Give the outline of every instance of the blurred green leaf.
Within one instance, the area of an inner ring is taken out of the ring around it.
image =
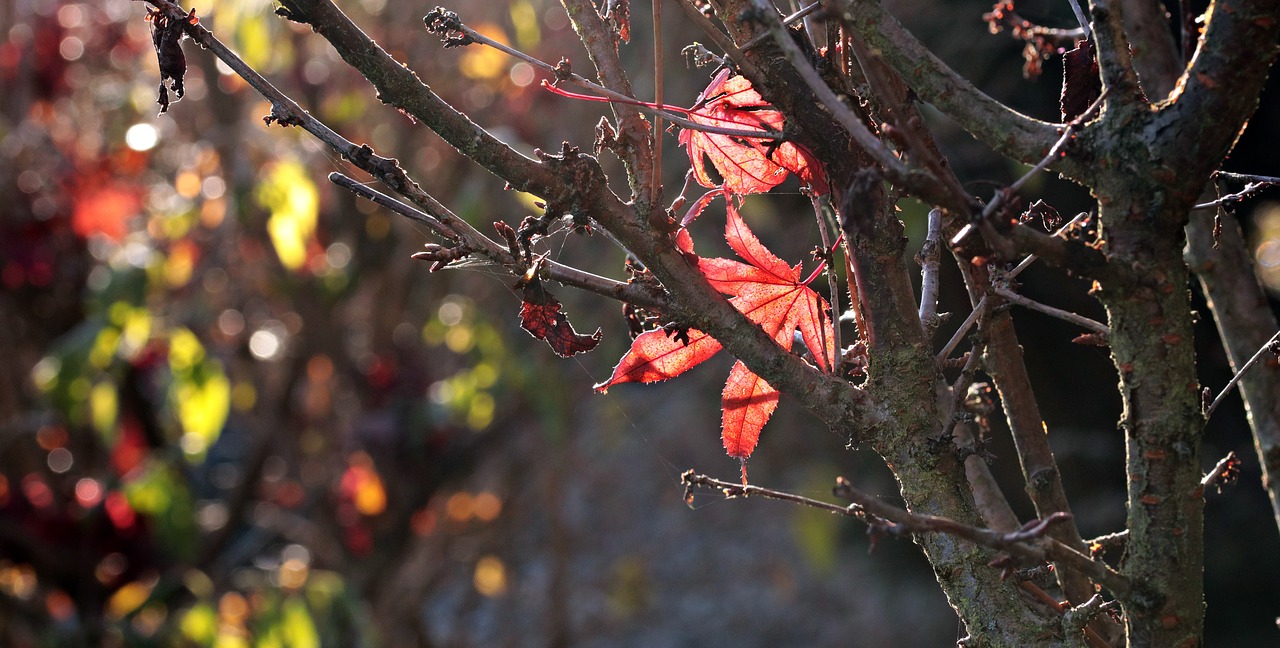
[[[194,521],[194,502],[185,480],[173,467],[155,458],[145,462],[140,474],[133,474],[123,488],[129,504],[137,512],[147,516],[154,525],[155,531],[164,550],[181,560],[191,560],[196,554],[197,532]]]
[[[188,459],[196,464],[202,462],[210,445],[219,437],[231,406],[231,384],[217,361],[208,357],[198,338],[189,329],[177,328],[169,333],[169,365],[173,380],[169,396],[183,430],[182,448]]]

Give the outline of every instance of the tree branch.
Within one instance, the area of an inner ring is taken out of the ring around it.
[[[1277,319],[1267,305],[1266,296],[1253,269],[1253,261],[1237,221],[1233,218],[1222,218],[1220,234],[1215,237],[1213,215],[1193,212],[1188,228],[1187,262],[1198,277],[1231,366],[1239,371],[1256,349],[1262,348],[1267,332],[1278,329]],[[1266,366],[1261,369],[1241,374],[1239,384],[1247,418],[1253,431],[1255,445],[1262,471],[1262,482],[1270,498],[1276,523],[1280,528],[1280,397],[1280,366]]]
[[[1073,324],[1106,336],[1109,332],[1109,328],[1104,324],[1083,316],[1037,302],[1006,288],[996,287],[991,291],[1007,301]]]
[[[913,36],[887,11],[879,0],[836,0],[832,4],[862,37],[868,46],[878,51],[891,66],[895,68],[920,96],[953,119],[974,136],[999,151],[1017,160],[1029,163],[1041,159],[1057,138],[1054,125],[1034,119],[1013,110],[983,93],[940,60]],[[1073,176],[1077,170],[1071,160],[1061,160],[1054,164],[1054,169]]]
[[[368,36],[329,0],[282,0],[278,13],[293,21],[306,24],[328,41],[345,61],[363,75],[376,88],[380,100],[398,108],[429,127],[462,154],[509,183],[515,189],[532,193],[550,201],[575,193],[572,183],[559,175],[547,164],[525,157],[477,125],[438,96],[407,67],[394,59],[375,41]],[[169,0],[147,0],[155,3]]]
[[[1166,159],[1179,160],[1177,169],[1182,177],[1194,182],[1197,192],[1203,177],[1216,167],[1235,142],[1242,128],[1257,107],[1259,94],[1277,53],[1276,41],[1280,31],[1280,0],[1217,0],[1209,6],[1206,26],[1193,59],[1177,83],[1170,105],[1157,113],[1151,132],[1164,132],[1153,144],[1153,152]]]
[[[694,487],[701,487],[719,490],[728,498],[756,496],[795,503],[858,519],[884,533],[895,535],[948,534],[985,547],[1002,551],[1027,564],[1038,564],[1050,561],[1062,562],[1086,573],[1116,595],[1123,596],[1131,591],[1131,586],[1123,576],[1106,565],[1045,536],[1050,528],[1070,518],[1070,514],[1060,513],[1029,523],[1014,531],[1004,532],[969,525],[941,516],[915,514],[886,502],[854,487],[843,477],[837,478],[834,494],[853,503],[848,506],[841,506],[781,491],[721,480],[690,470],[682,474],[681,482],[686,488],[685,501],[692,501]]]
[[[662,211],[657,187],[662,182],[656,175],[653,141],[662,135],[653,131],[652,126],[640,114],[636,107],[628,104],[612,104],[619,126],[619,133],[626,145],[626,153],[622,158],[627,167],[633,200],[648,206],[644,211]],[[613,91],[628,96],[634,96],[631,84],[618,56],[618,38],[604,21],[590,0],[562,0],[565,11],[597,71],[603,85]]]
[[[1138,103],[1145,103],[1130,54],[1130,49],[1123,19],[1123,0],[1090,0],[1091,23],[1104,92],[1108,92],[1112,97],[1109,108],[1114,105],[1127,106]]]
[[[919,256],[919,260],[922,267],[922,279],[919,317],[922,324],[928,331],[932,331],[936,324],[941,264],[942,213],[935,209],[929,212],[926,238]]]
[[[1168,97],[1173,90],[1175,81],[1185,66],[1173,37],[1163,3],[1149,0],[1119,0],[1123,13],[1123,21],[1130,45],[1134,68],[1138,75],[1140,83],[1148,98],[1154,102],[1158,102]],[[1187,3],[1183,2],[1181,7],[1185,10]]]
[[[547,279],[635,305],[664,311],[670,308],[666,295],[659,290],[653,289],[639,283],[624,283],[567,266],[547,258],[542,265]],[[437,219],[389,196],[357,182],[347,176],[336,172],[329,175],[331,182],[413,221],[421,223],[435,230],[440,225]],[[527,269],[527,264],[519,257],[487,237],[473,231],[474,235],[459,237],[478,254],[482,255],[496,265],[504,268],[514,276],[521,276]],[[472,267],[472,263],[462,260],[450,264],[445,267]],[[449,212],[449,217],[462,221]]]

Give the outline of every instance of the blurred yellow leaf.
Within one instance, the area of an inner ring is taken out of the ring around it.
[[[283,633],[284,644],[293,648],[306,648],[315,647],[320,645],[319,635],[310,611],[302,598],[294,596],[285,599],[282,605],[282,615],[281,622]]]
[[[183,637],[198,645],[208,645],[214,642],[217,635],[217,615],[211,605],[202,602],[195,605],[183,614],[179,623],[179,629]]]
[[[106,605],[106,615],[110,618],[119,619],[140,607],[149,597],[152,587],[137,580],[124,585],[109,598]]]
[[[473,584],[478,592],[487,597],[493,597],[500,596],[508,590],[508,580],[505,565],[499,558],[490,555],[480,558],[477,562],[473,576]]]
[[[268,233],[281,263],[290,270],[296,271],[303,267],[307,258],[307,249],[314,236],[317,221],[319,198],[317,189],[301,163],[296,160],[287,160],[276,163],[268,170],[256,193],[257,201],[271,212],[267,225]]]
[[[190,372],[196,365],[204,360],[205,354],[203,346],[195,335],[187,328],[176,328],[169,334],[169,363],[171,371],[176,374]]]
[[[537,12],[529,0],[515,0],[510,7],[510,17],[516,32],[516,39],[520,49],[526,51],[534,50],[539,44],[541,36]]]
[[[118,402],[116,389],[112,383],[104,381],[95,384],[91,389],[89,399],[90,419],[94,427],[99,433],[106,435],[114,431],[118,412]]]
[[[483,80],[493,80],[506,75],[510,61],[508,55],[490,47],[471,47],[463,54],[459,63],[460,70],[464,76],[472,79]],[[509,41],[502,27],[493,23],[480,23],[473,26],[476,31],[491,39],[506,45]]]

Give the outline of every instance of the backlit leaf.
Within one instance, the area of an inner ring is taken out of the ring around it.
[[[816,364],[825,371],[834,363],[835,345],[827,303],[802,280],[800,266],[789,266],[765,247],[741,218],[734,201],[729,199],[726,237],[732,249],[749,264],[722,258],[697,258],[698,267],[717,290],[732,297],[730,303],[773,338],[778,345],[788,351],[792,349],[795,331],[799,331]],[[685,330],[686,340],[658,328],[637,336],[608,379],[594,388],[601,393],[613,385],[630,382],[654,382],[670,379],[705,361],[721,349],[721,344],[706,333],[693,329]],[[728,455],[745,460],[754,450],[762,428],[777,407],[779,392],[739,361],[732,368],[722,396],[722,440]],[[683,230],[677,237],[677,247],[686,254],[694,255],[692,241]]]
[[[782,183],[789,172],[794,173],[821,195],[829,191],[821,170],[808,153],[789,142],[778,144],[770,140],[727,135],[687,129],[680,132],[679,141],[689,155],[695,178],[703,187],[722,187],[730,194],[745,194],[765,192]],[[784,117],[764,100],[745,77],[731,75],[724,69],[699,96],[694,109],[688,113],[689,119],[704,125],[742,130],[783,131]],[[723,180],[722,185],[717,184],[707,168],[704,156]]]
[[[593,350],[598,344],[603,333],[599,328],[591,335],[583,335],[576,332],[562,310],[562,304],[543,288],[541,281],[537,276],[537,264],[523,282],[523,292],[524,298],[521,309],[521,327],[536,338],[546,341],[555,353],[563,358]]]

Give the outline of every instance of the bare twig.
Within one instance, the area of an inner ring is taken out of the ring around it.
[[[878,50],[885,59],[923,99],[954,119],[960,126],[991,146],[1016,159],[1027,161],[1039,159],[1056,138],[1054,125],[1034,119],[1014,111],[983,93],[942,61],[902,26],[885,8],[881,0],[833,0],[826,5],[838,13],[847,25],[860,34],[870,48]],[[1070,160],[1062,160],[1058,170],[1072,173]]]
[[[610,298],[628,302],[637,305],[661,310],[669,307],[661,291],[648,289],[639,283],[624,283],[587,272],[547,259],[542,265],[548,279],[579,288]],[[441,226],[437,219],[404,203],[354,180],[346,175],[336,172],[329,175],[331,182],[393,211],[398,214],[435,230]],[[495,265],[504,267],[517,276],[526,270],[524,262],[497,243],[486,237],[478,234],[462,239]],[[453,267],[464,267],[472,264],[463,262]]]
[[[652,0],[653,43],[655,96],[654,103],[659,106],[664,106],[664,75],[661,0]],[[653,173],[650,197],[650,204],[656,207],[661,204],[662,194],[662,176],[663,126],[662,115],[655,115],[652,140],[652,163]]]
[[[560,68],[486,36],[463,23],[450,23],[450,27],[477,43],[494,48],[549,73],[556,82],[550,83],[544,81],[544,85],[557,87],[562,81],[595,93],[600,97],[586,97],[635,107],[639,110],[661,118],[687,129],[732,136],[779,140],[783,138],[783,133],[777,132],[726,128],[692,121],[672,111],[680,108],[659,103],[659,107],[655,107],[630,95],[615,91],[572,72]]]
[[[973,325],[987,308],[990,301],[985,295],[974,307],[971,312],[957,329],[953,335],[943,347],[936,356],[936,360],[940,363],[948,358],[954,350],[964,338]]]
[[[986,308],[991,301],[985,293],[974,307],[970,314],[957,329],[953,336],[935,358],[939,363],[949,357],[961,340],[967,335],[968,331],[977,320],[982,310]],[[1018,276],[1037,259],[1037,255],[1033,254],[1026,257],[1006,275],[1009,280]],[[1052,236],[1059,237],[1084,220],[1090,216],[1086,213],[1081,213],[1054,232]]]
[[[1090,23],[1080,5],[1078,0],[1069,0],[1069,3],[1084,35],[1085,39],[1093,38]]]
[[[1210,486],[1220,486],[1224,484],[1234,482],[1239,473],[1241,462],[1234,452],[1230,451],[1227,455],[1220,460],[1202,479],[1198,490],[1202,492]]]
[[[1106,325],[1086,317],[1037,302],[1006,288],[995,287],[992,292],[1007,301],[1051,316],[1104,335],[1109,334],[1110,328]]]
[[[997,191],[990,202],[985,206],[978,218],[979,223],[989,218],[1011,199],[1013,195],[1033,177],[1047,168],[1054,161],[1063,155],[1063,148],[1074,138],[1076,129],[1082,124],[1086,123],[1103,104],[1110,89],[1104,89],[1097,99],[1082,113],[1066,125],[1062,130],[1061,135],[1045,156],[1035,165],[1009,186]],[[974,228],[974,222],[966,225],[952,238],[950,243],[953,247],[959,245]]]
[[[1119,596],[1127,595],[1133,589],[1125,577],[1108,566],[1045,536],[1051,526],[1070,518],[1070,514],[1058,513],[1041,520],[1035,520],[1014,531],[1004,533],[965,524],[945,517],[915,514],[881,500],[856,488],[842,477],[837,478],[834,495],[851,501],[850,506],[842,506],[781,491],[721,480],[690,470],[682,474],[681,481],[686,488],[686,501],[692,501],[694,487],[718,489],[727,497],[742,497],[757,496],[800,504],[859,519],[889,534],[913,534],[942,533],[958,537],[980,545],[1003,551],[1022,561],[1036,564],[1048,561],[1061,562],[1081,571]]]
[[[681,475],[681,483],[686,487],[685,502],[693,503],[693,489],[698,486],[720,490],[728,498],[756,496],[799,504],[841,515],[861,517],[861,509],[854,509],[850,507],[822,501],[791,493],[761,487],[753,485],[720,480],[689,470]]]
[[[1206,420],[1210,418],[1224,399],[1236,386],[1247,372],[1265,357],[1267,353],[1280,357],[1280,331],[1276,332],[1236,373],[1229,382],[1213,401],[1206,410],[1204,415]]]
[[[765,18],[764,24],[788,60],[818,100],[853,139],[881,168],[887,178],[895,184],[933,204],[941,205],[955,214],[969,214],[970,206],[967,196],[957,195],[947,189],[946,185],[937,181],[933,174],[910,168],[899,159],[834,92],[826,83],[777,17],[777,11],[768,0],[754,0],[754,5]]]
[[[828,285],[830,295],[831,321],[834,345],[834,349],[820,349],[826,358],[829,352],[834,359],[831,368],[832,373],[839,373],[843,351],[839,318],[834,315],[840,312],[838,279],[831,259],[827,257],[826,262]],[[835,255],[835,246],[830,238],[827,221],[823,208],[824,203],[829,204],[829,196],[810,196],[820,235],[823,253],[829,257]],[[825,345],[825,336],[823,340]]]
[[[814,1],[811,5],[802,8],[782,18],[781,23],[785,26],[789,26],[795,22],[806,18],[818,10],[821,9],[824,3],[820,1]],[[756,46],[768,38],[768,34],[764,33],[757,36],[746,42],[740,49],[744,51]]]
[[[677,4],[691,21],[712,41],[739,70],[749,77],[759,78],[760,71],[749,58],[744,55],[743,51],[706,16],[701,11],[692,0],[678,0]]]
[[[1280,185],[1280,178],[1276,177],[1231,173],[1219,171],[1215,173],[1213,177],[1246,182],[1245,187],[1240,191],[1220,197],[1216,200],[1195,205],[1194,209],[1206,209],[1238,202],[1262,190],[1273,186]]]

